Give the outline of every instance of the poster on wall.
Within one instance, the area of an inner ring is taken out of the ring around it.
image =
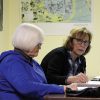
[[[4,30],[3,29],[3,0],[0,0],[0,31]]]
[[[29,22],[34,23],[42,28],[43,28],[46,33],[46,34],[51,35],[59,35],[64,34],[73,26],[81,25],[82,26],[90,26],[92,22],[92,0],[21,0],[21,10],[22,22]]]

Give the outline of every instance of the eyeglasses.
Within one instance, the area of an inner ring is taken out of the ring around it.
[[[43,43],[40,43],[35,46],[40,49],[42,44]]]
[[[76,40],[78,44],[80,44],[84,43],[85,46],[89,46],[90,42],[90,41],[85,40],[85,41],[81,39],[77,38],[72,38]]]

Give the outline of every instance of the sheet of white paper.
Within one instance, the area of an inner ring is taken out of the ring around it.
[[[100,87],[100,81],[89,81],[86,83],[78,83],[78,90],[82,90],[86,88],[91,88]]]
[[[89,81],[86,83],[91,85],[92,84],[96,85],[100,85],[100,81]]]
[[[78,91],[80,91],[87,88],[89,87],[78,87]]]

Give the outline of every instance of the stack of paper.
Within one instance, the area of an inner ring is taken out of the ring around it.
[[[87,88],[93,88],[100,87],[100,76],[93,78],[92,80],[87,82],[88,83],[80,83],[76,84],[78,85],[78,90],[81,90]]]

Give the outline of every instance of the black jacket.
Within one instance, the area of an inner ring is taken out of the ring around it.
[[[41,65],[47,78],[48,83],[63,84],[61,85],[66,84],[65,82],[65,78],[66,80],[69,75],[70,77],[70,73],[72,69],[70,68],[72,68],[71,64],[70,64],[68,59],[70,58],[69,50],[63,47],[58,47],[60,48],[57,48],[49,52],[43,59],[41,63]],[[84,56],[80,56],[77,60],[78,62],[80,59],[80,63],[78,65],[77,71],[75,72],[75,76],[76,75],[81,72],[83,72],[83,74],[86,70],[86,63],[85,58]]]

